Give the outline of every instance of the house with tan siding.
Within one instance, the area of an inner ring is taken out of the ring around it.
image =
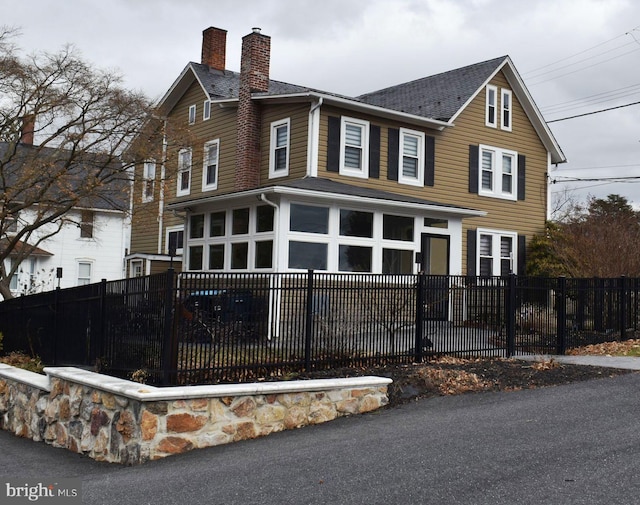
[[[500,275],[511,272],[524,273],[527,243],[533,235],[543,230],[548,210],[548,171],[567,160],[508,55],[354,97],[350,97],[275,80],[270,77],[270,39],[257,28],[243,38],[239,73],[226,68],[226,31],[212,27],[204,30],[201,61],[189,63],[159,103],[164,116],[189,128],[189,141],[179,144],[166,137],[162,159],[138,167],[131,250],[127,259],[129,276],[152,273],[173,263],[184,271],[285,272],[313,270],[335,272],[408,273]]]

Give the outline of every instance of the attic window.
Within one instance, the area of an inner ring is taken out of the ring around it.
[[[196,105],[191,105],[189,108],[189,116],[188,120],[190,125],[195,123],[196,119]]]
[[[485,122],[486,126],[493,127],[493,128],[497,127],[497,87],[492,85],[488,85],[486,89],[486,115]]]
[[[501,130],[511,131],[512,127],[512,91],[505,89],[501,89]]]
[[[210,118],[211,108],[211,104],[210,100],[205,100],[203,104],[203,120],[209,120]]]

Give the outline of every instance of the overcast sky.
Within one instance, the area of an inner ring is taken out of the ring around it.
[[[160,98],[189,61],[199,62],[203,29],[213,26],[227,30],[227,69],[239,71],[241,38],[257,26],[271,38],[271,78],[352,96],[504,55],[511,57],[569,161],[552,172],[554,193],[569,187],[581,201],[589,196],[604,197],[612,192],[623,195],[640,208],[640,105],[626,105],[640,101],[640,3],[636,0],[327,0],[51,0],[0,0],[0,24],[21,29],[17,43],[25,52],[56,51],[71,43],[90,64],[120,72],[127,87],[142,91],[152,98]],[[564,182],[571,178],[592,179],[584,182]],[[553,122],[576,114],[582,117]],[[610,178],[631,178],[619,183]]]

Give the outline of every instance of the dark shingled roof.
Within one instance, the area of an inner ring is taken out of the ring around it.
[[[507,56],[501,57],[405,83],[369,93],[356,97],[360,101],[369,104],[428,118],[445,121],[449,121],[456,113],[496,70],[506,60]]]
[[[381,107],[422,117],[444,121],[449,121],[467,101],[508,57],[501,57],[394,86],[355,97],[349,97],[308,87],[273,80],[269,81],[269,91],[257,95],[269,96],[313,92],[345,98],[352,101]],[[236,99],[238,96],[240,73],[227,70],[223,71],[212,69],[205,65],[191,62],[190,66],[212,100],[219,99]]]
[[[451,204],[447,204],[399,194],[386,191],[357,186],[352,185],[328,179],[315,177],[306,177],[299,179],[284,181],[270,185],[276,187],[287,187],[304,190],[345,195],[357,198],[367,198],[397,202],[444,207],[461,209],[461,207]],[[466,210],[473,210],[468,208],[464,208]]]
[[[205,65],[193,62],[189,64],[193,69],[205,89],[209,94],[210,98],[214,100],[219,99],[238,98],[239,94],[239,87],[240,73],[228,70],[222,71],[210,68]],[[269,80],[269,91],[264,95],[278,95],[300,93],[313,91],[311,88],[290,84],[274,80]]]

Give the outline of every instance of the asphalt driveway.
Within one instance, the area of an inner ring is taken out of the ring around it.
[[[640,502],[640,373],[543,389],[434,398],[359,417],[345,418],[327,424],[273,435],[262,439],[200,450],[135,467],[125,467],[98,463],[75,454],[0,432],[0,475],[6,478],[82,478],[84,503],[101,504],[361,504],[559,504],[628,504]]]

